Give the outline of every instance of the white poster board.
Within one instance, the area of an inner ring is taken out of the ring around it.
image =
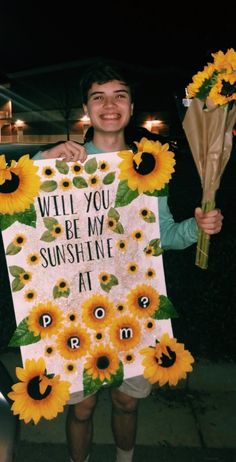
[[[152,345],[166,332],[173,337],[170,317],[162,307],[168,303],[160,244],[158,197],[140,194],[127,205],[117,206],[117,195],[120,157],[115,153],[105,153],[89,157],[84,165],[52,160],[33,161],[38,168],[41,184],[40,192],[34,202],[36,221],[34,226],[17,221],[2,231],[17,326],[23,365],[27,359],[44,357],[48,373],[60,374],[61,378],[71,382],[70,392],[74,393],[84,389],[84,370],[90,358],[91,381],[112,382],[117,372],[117,357],[119,364],[119,377],[127,378],[142,375],[143,369],[140,351],[143,347]],[[110,361],[111,367],[108,376],[96,375],[96,360],[103,361]]]

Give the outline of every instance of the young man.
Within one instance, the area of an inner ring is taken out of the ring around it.
[[[93,138],[82,146],[72,141],[66,142],[56,146],[49,150],[39,154],[35,158],[63,157],[66,161],[79,160],[83,162],[88,154],[98,154],[106,152],[114,152],[131,148],[127,144],[126,131],[133,113],[133,98],[131,86],[120,70],[108,64],[103,64],[87,71],[81,82],[82,99],[84,111],[90,118],[93,129]],[[124,381],[120,387],[111,389],[112,409],[112,428],[117,450],[116,462],[131,462],[133,458],[137,423],[137,410],[139,400],[149,395],[151,388],[150,383],[143,377],[135,377]],[[207,234],[215,234],[221,230],[223,217],[218,209],[204,214],[200,208],[195,208],[195,216],[180,223],[175,223],[168,206],[167,197],[159,197],[160,228],[162,247],[166,249],[184,249],[197,241],[197,230],[201,227]],[[80,397],[71,399],[67,420],[67,438],[72,462],[83,462],[88,461],[92,440],[92,417],[98,396],[94,394],[84,399]]]

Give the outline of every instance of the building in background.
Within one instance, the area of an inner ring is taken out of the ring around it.
[[[79,142],[83,141],[84,134],[89,126],[89,121],[84,118],[80,94],[79,81],[85,69],[102,58],[91,59],[64,63],[7,74],[5,83],[0,86],[0,143],[48,143],[60,140],[74,139]],[[159,71],[118,62],[118,64],[126,67],[137,86],[137,95],[135,99],[135,124],[144,126],[151,131],[174,139],[181,128],[175,101],[176,92],[184,90],[185,82],[189,78],[184,71],[175,68],[171,69],[160,69]]]

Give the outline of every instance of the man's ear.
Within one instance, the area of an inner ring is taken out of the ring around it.
[[[87,105],[83,104],[83,109],[84,115],[88,115],[87,112],[88,112],[87,109]]]

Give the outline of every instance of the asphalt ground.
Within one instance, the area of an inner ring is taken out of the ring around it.
[[[236,363],[213,363],[207,360],[197,360],[192,372],[175,387],[168,387],[154,388],[150,396],[140,402],[139,411],[139,423],[137,435],[137,443],[134,456],[134,462],[236,462]],[[38,425],[20,423],[20,436],[17,446],[17,453],[16,462],[68,462],[65,434],[65,421],[67,410],[66,405],[64,411],[51,421],[41,420]],[[91,462],[115,462],[115,451],[110,424],[110,416],[111,408],[108,388],[99,391],[99,400],[94,415],[94,442],[91,455]],[[19,365],[19,357],[17,353],[9,352],[1,354],[0,358],[13,377],[15,365]]]

